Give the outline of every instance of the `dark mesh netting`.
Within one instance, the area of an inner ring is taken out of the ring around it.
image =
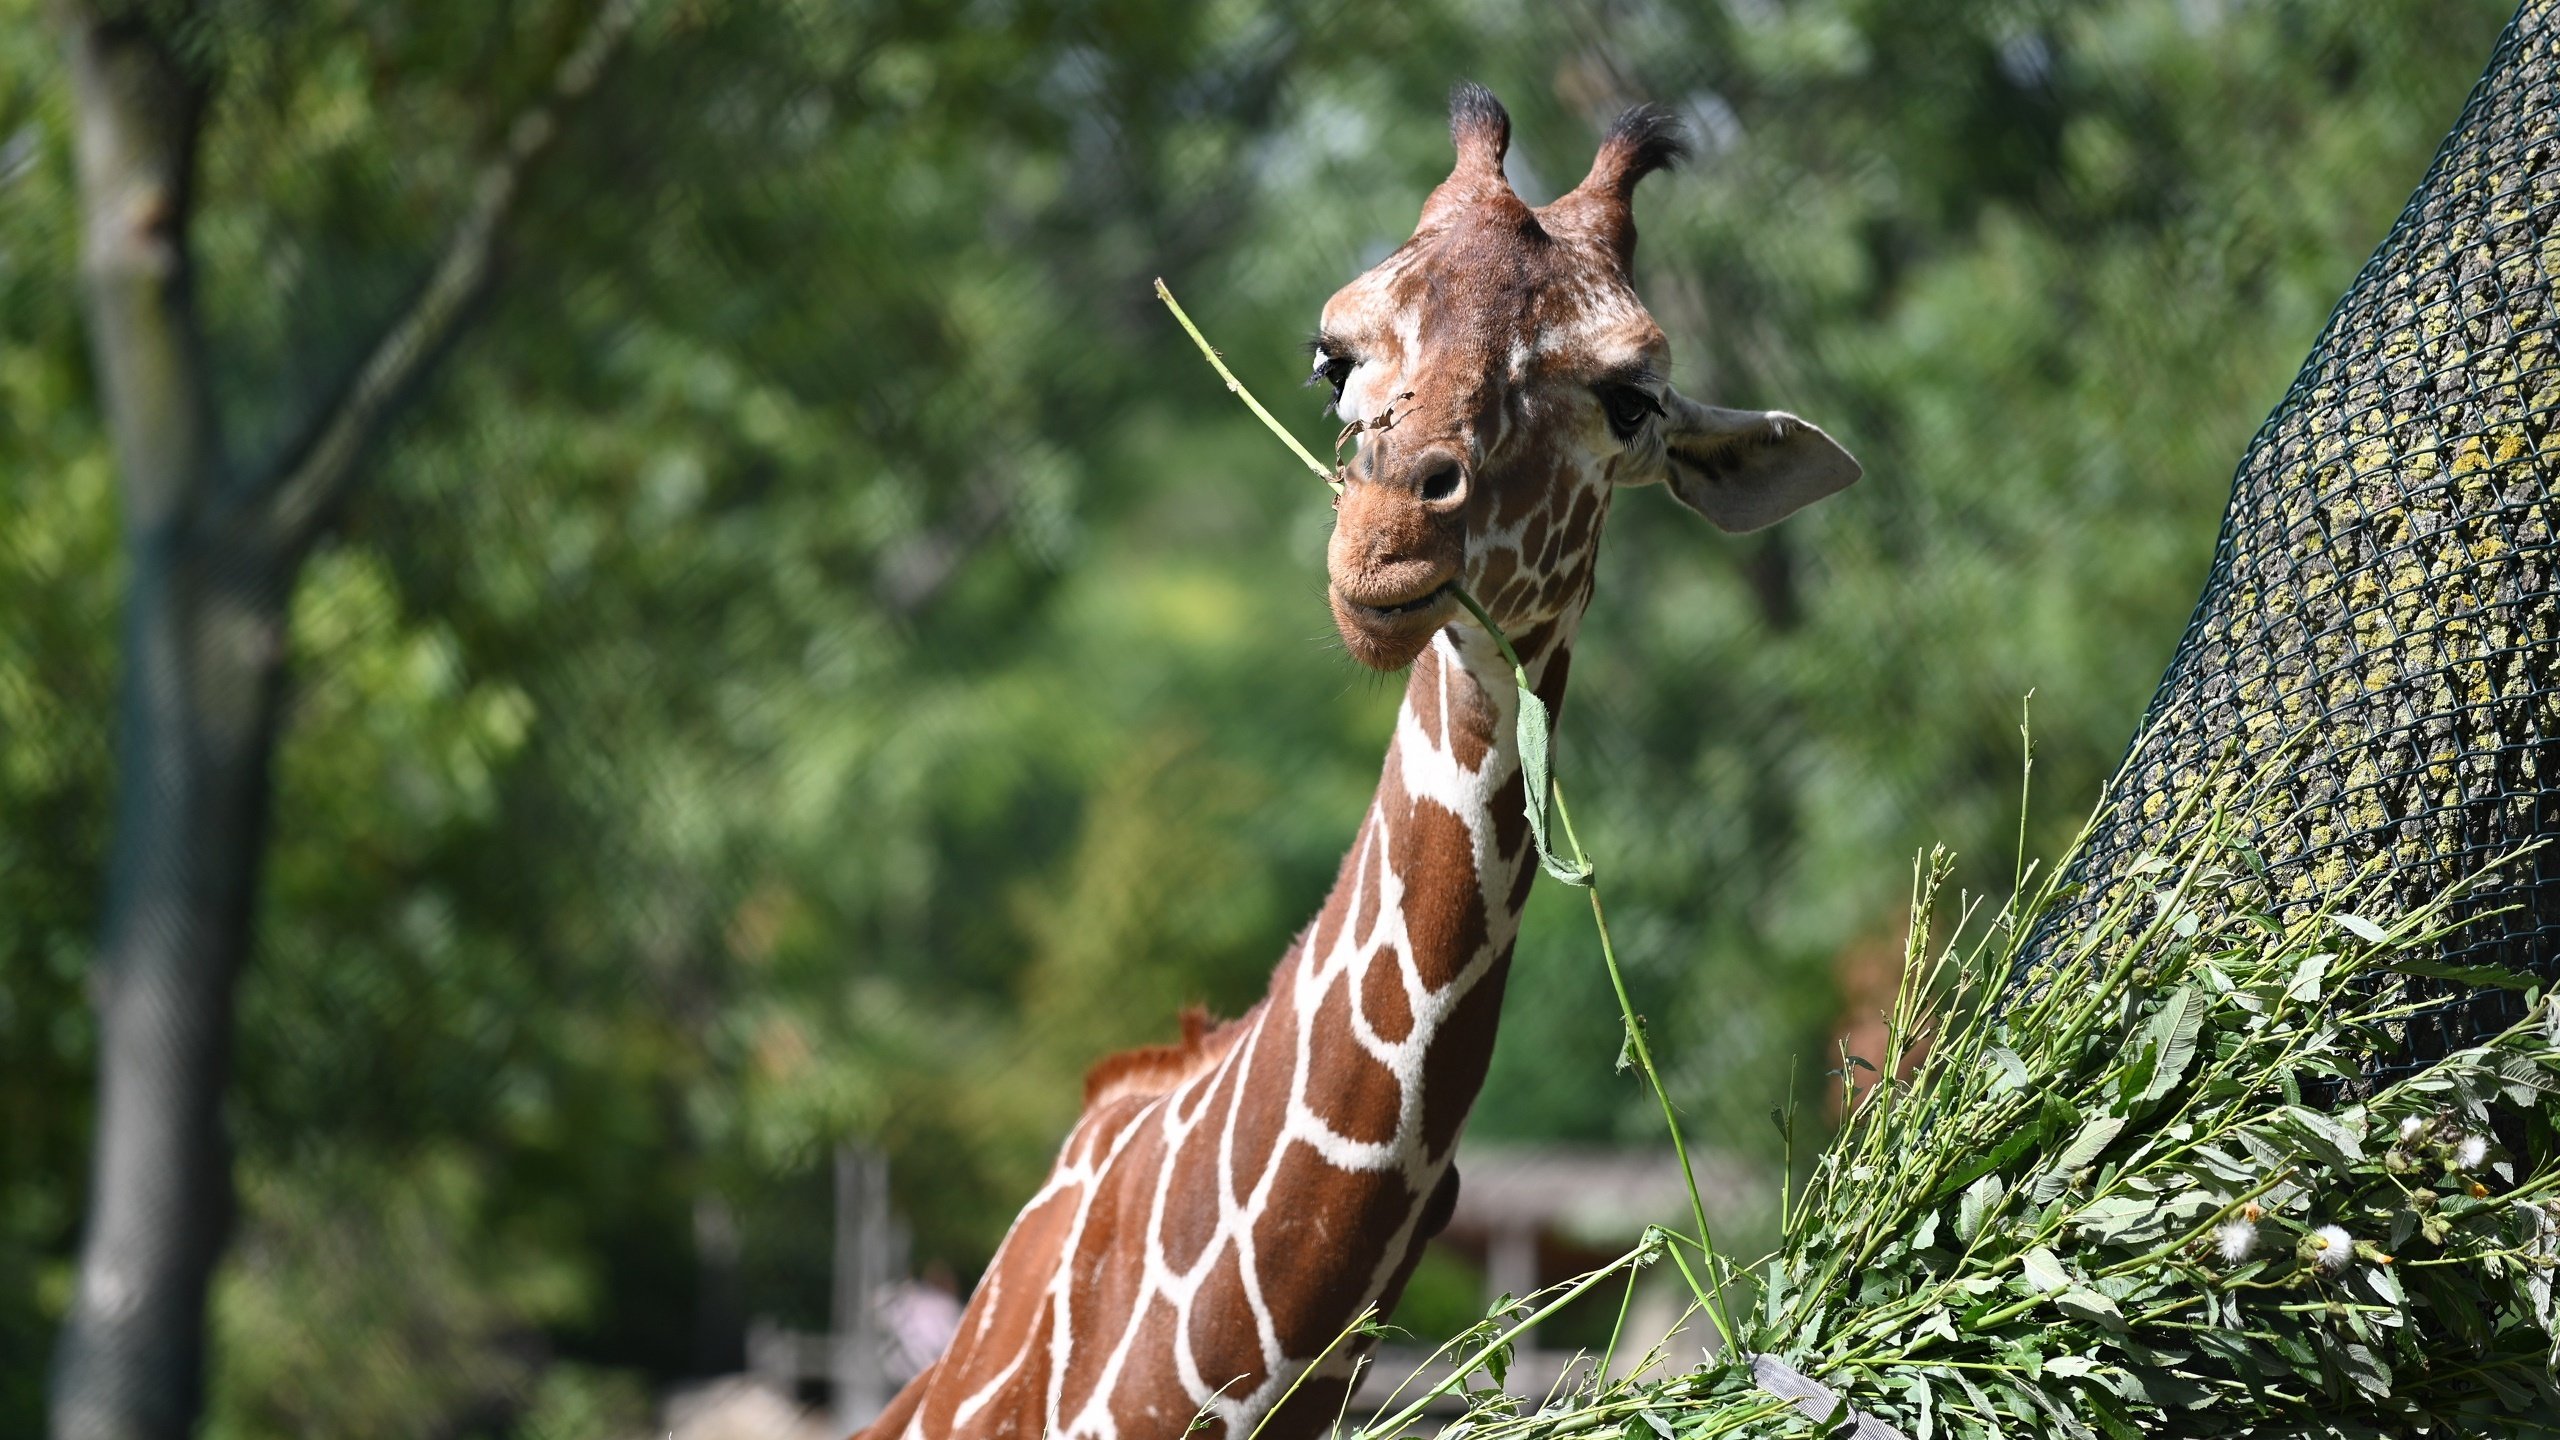
[[[2560,255],[2560,4],[2535,0],[2513,22],[2413,199],[2331,317],[2300,374],[2241,460],[2207,586],[2110,794],[2108,816],[2078,863],[2083,899],[2051,916],[2028,950],[2029,964],[2051,951],[2134,859],[2168,844],[2170,824],[2199,785],[2274,767],[2283,778],[2236,820],[2246,842],[2264,857],[2278,904],[2341,901],[2368,888],[2367,867],[2380,867],[2392,892],[2414,903],[2534,838],[2560,832],[2560,600],[2549,450],[2560,385],[2553,310]],[[2560,847],[2511,866],[2467,904],[2473,917],[2451,944],[2448,961],[2560,973]],[[2516,993],[2423,980],[2430,1003],[2384,1068],[2403,1069],[2495,1032],[2522,1014]]]

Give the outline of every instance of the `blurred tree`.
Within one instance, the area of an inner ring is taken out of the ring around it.
[[[127,561],[116,764],[119,780],[100,948],[91,985],[100,1020],[98,1107],[79,1282],[59,1340],[52,1429],[60,1437],[178,1437],[192,1430],[202,1391],[204,1303],[233,1209],[230,1158],[220,1119],[229,1076],[235,989],[247,952],[266,834],[289,605],[303,560],[341,512],[368,450],[402,408],[491,281],[496,249],[532,164],[551,148],[565,103],[584,97],[632,23],[631,7],[609,3],[579,30],[552,80],[509,125],[426,282],[323,394],[286,399],[297,429],[268,457],[248,458],[227,435],[215,390],[230,359],[204,332],[192,272],[202,124],[223,57],[188,5],[67,6],[61,17],[74,102],[86,325],[119,471]]]

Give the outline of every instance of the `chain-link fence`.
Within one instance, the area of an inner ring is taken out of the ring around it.
[[[2425,897],[2535,838],[2560,834],[2560,552],[2547,447],[2560,391],[2552,293],[2560,258],[2560,7],[2537,0],[2519,13],[2414,197],[2328,322],[2303,369],[2240,463],[2208,584],[2109,796],[2110,810],[2078,866],[2082,898],[2049,916],[2028,961],[2047,957],[2101,891],[2208,809],[2181,805],[2197,788],[2275,770],[2282,778],[2236,818],[2280,905],[2361,890],[2369,866],[2402,898]],[[2539,850],[2474,894],[2446,960],[2552,974],[2560,970],[2560,851]],[[2412,1066],[2499,1029],[2522,1013],[2517,992],[2420,978],[2428,1000],[2388,1068]]]

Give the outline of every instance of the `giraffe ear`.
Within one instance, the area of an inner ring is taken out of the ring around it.
[[[1706,406],[1666,389],[1661,425],[1667,482],[1677,498],[1724,531],[1740,533],[1761,529],[1855,482],[1863,472],[1857,461],[1823,431],[1788,412],[1735,410]]]

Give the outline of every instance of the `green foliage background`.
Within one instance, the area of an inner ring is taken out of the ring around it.
[[[2119,752],[2203,576],[2230,466],[2425,165],[2507,14],[2497,0],[2390,6],[2200,0],[1311,4],[836,2],[663,9],[550,171],[493,304],[392,443],[296,602],[294,702],[231,1109],[245,1203],[217,1299],[216,1435],[576,1434],[627,1423],[651,1387],[723,1360],[693,1256],[696,1217],[715,1201],[737,1218],[745,1308],[811,1324],[824,1313],[826,1154],[847,1136],[885,1146],[922,1255],[971,1271],[1035,1181],[1097,1053],[1166,1035],[1182,1002],[1239,1010],[1321,894],[1373,778],[1398,691],[1342,657],[1319,604],[1325,498],[1219,391],[1146,290],[1163,273],[1251,383],[1321,439],[1295,346],[1331,289],[1401,239],[1447,160],[1441,97],[1459,76],[1491,83],[1516,114],[1515,183],[1534,201],[1572,184],[1605,117],[1641,98],[1688,114],[1700,157],[1643,195],[1641,276],[1692,395],[1802,411],[1862,456],[1867,482],[1764,538],[1721,540],[1648,493],[1621,501],[1561,744],[1642,1007],[1698,1139],[1765,1156],[1770,1105],[1814,1088],[1840,1007],[1834,958],[1898,933],[1912,849],[1944,840],[1997,887],[2014,845],[2017,699],[2037,692],[2032,845],[2065,836]],[[81,985],[101,899],[119,567],[116,501],[77,315],[67,99],[41,4],[0,0],[0,1432],[32,1432],[81,1207],[94,1051]],[[581,7],[242,3],[202,27],[227,72],[207,136],[198,241],[210,323],[258,362],[224,378],[239,430],[257,440],[407,292],[541,48]],[[1619,1026],[1572,895],[1536,899],[1479,1135],[1650,1139],[1659,1121],[1613,1061]]]

